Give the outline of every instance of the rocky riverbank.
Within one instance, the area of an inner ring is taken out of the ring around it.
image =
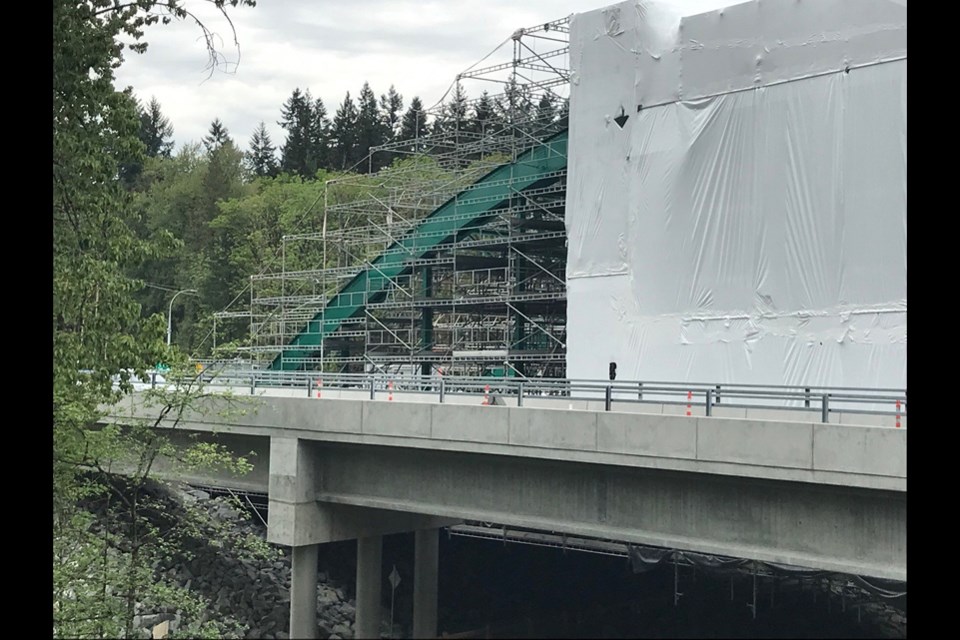
[[[162,504],[167,517],[183,514],[181,518],[192,520],[193,534],[181,538],[178,550],[167,563],[155,563],[154,570],[157,577],[187,590],[206,604],[198,623],[208,620],[227,620],[237,631],[236,637],[284,640],[288,637],[291,571],[289,550],[266,544],[266,527],[252,508],[243,506],[239,500],[229,496],[211,496],[208,492],[183,486],[173,487],[154,485],[149,488],[153,499]],[[351,597],[352,585],[335,580],[321,565],[318,576],[317,603],[319,638],[351,640],[354,636],[355,602]],[[170,637],[175,637],[183,627],[185,613],[172,606],[147,606],[138,602],[133,623],[143,638],[150,638],[156,626],[163,624]],[[118,522],[101,512],[101,523],[117,533],[122,529]]]

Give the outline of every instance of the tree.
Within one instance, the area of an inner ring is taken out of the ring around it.
[[[403,100],[402,95],[397,92],[392,84],[387,94],[380,95],[380,108],[383,119],[383,123],[387,132],[387,138],[391,141],[397,138],[401,131],[400,122],[403,105]]]
[[[454,92],[449,101],[443,105],[440,117],[435,120],[433,128],[434,132],[457,133],[468,129],[468,102],[466,94],[461,83],[457,82],[454,89]]]
[[[160,103],[154,96],[147,107],[140,109],[140,141],[144,144],[146,157],[170,157],[173,146],[172,138],[173,130],[169,119],[162,115]]]
[[[129,497],[110,488],[111,462],[125,455],[132,437],[143,446],[151,446],[144,432],[98,427],[100,406],[114,402],[121,393],[113,388],[112,375],[131,369],[142,375],[146,366],[174,356],[164,345],[164,318],[159,315],[144,316],[134,296],[142,284],[128,275],[145,258],[158,258],[177,246],[170,234],[160,230],[147,239],[134,233],[134,194],[124,187],[122,167],[144,163],[145,144],[140,140],[141,118],[131,91],[114,88],[114,71],[122,62],[124,49],[142,53],[146,45],[141,39],[146,26],[176,18],[197,20],[205,36],[212,35],[178,0],[133,0],[123,3],[106,0],[55,0],[53,6],[53,163],[53,413],[54,637],[130,637],[135,602],[174,593],[171,585],[152,573],[151,562],[161,551],[155,536],[136,552],[95,529],[79,502],[94,495]],[[211,0],[217,9],[254,3],[249,0]],[[218,633],[218,625],[185,629],[187,635]],[[212,62],[217,59],[208,36]]]
[[[308,136],[312,171],[305,178],[314,178],[317,170],[321,168],[329,168],[330,159],[329,142],[331,124],[328,117],[326,108],[320,97],[313,103]],[[308,89],[307,94],[308,101],[310,96]]]
[[[516,78],[512,77],[505,87],[502,99],[498,103],[498,116],[513,133],[514,137],[523,137],[525,131],[529,131],[534,109],[528,92],[524,86],[517,83]]]
[[[488,135],[492,133],[495,128],[496,122],[495,104],[487,91],[483,91],[480,97],[473,107],[473,114],[467,126],[468,130],[475,133],[484,133]]]
[[[358,117],[358,111],[348,91],[345,96],[344,100],[338,108],[333,120],[331,131],[331,147],[332,163],[335,169],[345,169],[351,166],[359,159],[356,152],[358,144],[358,138],[356,128]]]
[[[232,140],[229,135],[228,131],[219,118],[215,118],[211,125],[208,135],[203,138],[203,143],[208,153],[212,153],[228,142],[232,144]]]
[[[367,82],[362,86],[358,99],[358,110],[355,127],[357,136],[356,159],[361,160],[369,155],[371,148],[384,144],[389,138],[389,131],[381,115],[378,105],[377,98]],[[381,153],[372,157],[367,165],[360,168],[360,172],[377,171],[385,162],[386,154]]]
[[[428,131],[427,119],[420,97],[416,96],[411,101],[410,106],[404,114],[401,121],[400,132],[400,139],[412,141],[420,138],[426,135]],[[421,151],[423,147],[417,148],[418,144],[414,143],[411,147],[413,151]]]
[[[308,89],[304,94],[297,87],[282,107],[280,125],[287,130],[287,139],[283,147],[281,165],[282,170],[305,178],[313,178],[318,168],[327,162],[328,152],[327,148],[329,124],[323,102],[319,99],[314,103]]]
[[[561,107],[558,116],[558,127],[561,129],[567,129],[569,122],[569,97],[563,99]]]
[[[261,121],[251,137],[250,149],[247,155],[247,163],[251,172],[258,177],[274,177],[279,172],[279,167],[272,142],[269,134],[265,127],[265,123]]]

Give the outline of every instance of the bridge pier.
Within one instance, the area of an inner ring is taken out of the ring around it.
[[[413,638],[437,638],[438,583],[439,543],[439,529],[416,530],[415,535],[414,600],[413,615]]]
[[[290,638],[318,639],[317,614],[317,600],[318,544],[292,547],[291,566],[292,573],[291,580],[290,603]]]
[[[357,539],[356,607],[355,630],[355,638],[380,638],[380,615],[382,564],[382,535],[375,535]]]

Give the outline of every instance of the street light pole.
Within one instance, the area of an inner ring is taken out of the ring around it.
[[[182,293],[189,293],[196,294],[197,290],[192,289],[191,289],[177,291],[172,297],[168,307],[168,321],[166,342],[167,346],[171,346],[172,326],[172,308],[174,300]]]

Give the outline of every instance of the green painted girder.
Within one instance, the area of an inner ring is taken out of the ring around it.
[[[516,161],[496,168],[438,208],[402,239],[393,244],[372,262],[370,266],[347,283],[329,302],[324,312],[319,312],[289,344],[300,349],[288,350],[274,358],[269,370],[294,370],[300,367],[299,360],[317,352],[322,338],[336,331],[344,320],[362,313],[367,303],[384,294],[392,280],[409,268],[404,264],[407,260],[421,258],[435,247],[448,241],[459,231],[503,207],[519,191],[527,189],[567,166],[567,132],[563,131],[545,140],[543,144],[519,156]]]

